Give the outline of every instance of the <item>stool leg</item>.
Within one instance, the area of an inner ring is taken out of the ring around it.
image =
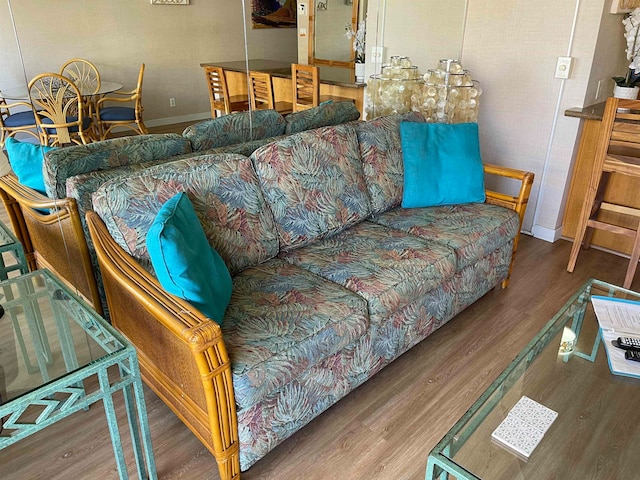
[[[587,230],[587,225],[592,213],[600,181],[600,170],[595,165],[590,183],[586,193],[579,220],[574,239],[567,269],[568,272],[573,272],[576,264],[578,255]]]
[[[589,219],[594,218],[599,210],[601,205],[604,200],[604,195],[608,182],[610,178],[610,172],[602,172],[599,185],[597,191],[593,205],[591,209]],[[582,247],[586,250],[590,248],[590,246],[593,235],[595,228],[589,227],[587,222],[586,232],[582,243]]]
[[[640,226],[639,224],[636,234],[629,264],[624,281],[623,288],[628,289],[630,288],[634,278],[640,256]]]

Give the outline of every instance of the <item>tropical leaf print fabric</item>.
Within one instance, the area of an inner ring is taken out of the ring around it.
[[[360,113],[357,109],[354,102],[348,101],[334,102],[330,101],[309,109],[298,112],[291,113],[285,117],[286,126],[285,133],[289,134],[298,133],[303,131],[317,128],[345,123],[359,119]]]
[[[359,155],[357,138],[353,126],[339,125],[299,133],[256,150],[252,156],[265,198],[274,215],[280,241],[280,248],[285,250],[302,246],[324,237],[333,235],[366,218],[370,212],[370,204]]]
[[[357,293],[367,300],[371,323],[378,323],[396,311],[406,306],[444,282],[454,274],[456,269],[455,254],[451,248],[367,221],[356,225],[336,236],[316,242],[305,247],[281,253],[281,258],[345,287]]]
[[[270,393],[284,386],[302,373],[353,342],[368,330],[367,304],[364,299],[344,288],[281,260],[275,259],[245,270],[234,277],[233,295],[222,326],[225,343],[231,359],[236,403],[242,407],[248,407],[260,401]]]
[[[455,249],[458,264],[457,269],[459,270],[479,260],[514,238],[518,231],[519,225],[519,218],[516,212],[502,207],[483,203],[474,203],[461,205],[405,209],[399,208],[374,217],[375,222],[425,239],[432,240]]]
[[[399,126],[401,121],[424,122],[424,118],[419,112],[411,112],[403,114],[379,117],[371,121],[359,123],[356,128],[364,171],[372,206],[372,213],[380,213],[400,205],[403,196],[404,168],[400,138]]]
[[[130,136],[106,140],[85,145],[78,145],[49,151],[45,156],[43,172],[47,195],[51,198],[63,198],[67,197],[66,186],[66,181],[69,177],[98,170],[104,170],[122,166],[150,162],[157,160],[164,159],[191,152],[191,144],[188,140],[177,134],[154,134],[152,135]]]
[[[283,116],[275,110],[254,110],[226,115],[192,125],[185,129],[183,136],[191,142],[194,151],[200,151],[262,139],[283,135],[285,131],[285,121]]]
[[[223,154],[187,159],[151,167],[137,174],[112,180],[101,186],[93,197],[94,207],[117,242],[136,259],[148,260],[145,242],[148,229],[160,208],[165,202],[179,192],[186,192],[193,204],[209,242],[221,256],[232,273],[267,260],[278,253],[278,242],[272,216],[263,199],[252,164],[248,158],[230,154]]]

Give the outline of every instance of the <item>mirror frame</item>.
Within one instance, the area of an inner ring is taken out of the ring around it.
[[[347,62],[327,59],[315,58],[315,24],[316,0],[309,0],[309,21],[308,30],[309,34],[308,49],[308,63],[311,65],[337,67],[355,70],[355,55],[353,52],[353,46],[354,38],[351,39],[351,60]],[[359,12],[359,0],[352,0],[352,10],[351,27],[354,32],[357,28]],[[335,1],[343,1],[341,0],[332,0]]]

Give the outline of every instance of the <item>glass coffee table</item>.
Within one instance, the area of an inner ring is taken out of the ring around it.
[[[590,280],[577,292],[531,341],[435,447],[428,457],[426,479],[543,479],[587,479],[640,478],[640,456],[637,452],[640,439],[640,424],[637,420],[640,409],[640,379],[614,375],[610,371],[598,324],[590,301],[591,295],[611,296],[640,301],[640,294],[595,280]],[[492,440],[491,435],[522,396],[526,396],[557,412],[558,416],[527,460],[522,459]],[[575,345],[570,353],[560,353],[565,327],[569,327],[576,334]]]
[[[118,391],[123,393],[133,453],[139,479],[157,478],[136,351],[130,342],[93,311],[87,304],[68,289],[60,280],[47,270],[38,270],[0,283],[0,296],[5,312],[0,318],[0,450],[98,402],[103,403],[119,476],[122,480],[129,477],[113,397]]]

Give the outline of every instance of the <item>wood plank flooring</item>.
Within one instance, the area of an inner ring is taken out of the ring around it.
[[[267,479],[423,479],[429,451],[545,323],[549,320],[575,290],[591,276],[620,285],[628,263],[626,259],[596,250],[582,251],[575,273],[569,274],[565,270],[571,244],[565,241],[550,243],[523,236],[510,287],[506,290],[492,291],[279,446],[241,476],[244,480]],[[0,452],[0,477],[4,479],[111,479],[117,477],[103,409],[97,405]],[[167,407],[145,386],[146,398],[159,479],[219,479],[215,460]],[[640,283],[636,280],[632,288],[639,290]],[[123,418],[121,398],[117,403]]]

